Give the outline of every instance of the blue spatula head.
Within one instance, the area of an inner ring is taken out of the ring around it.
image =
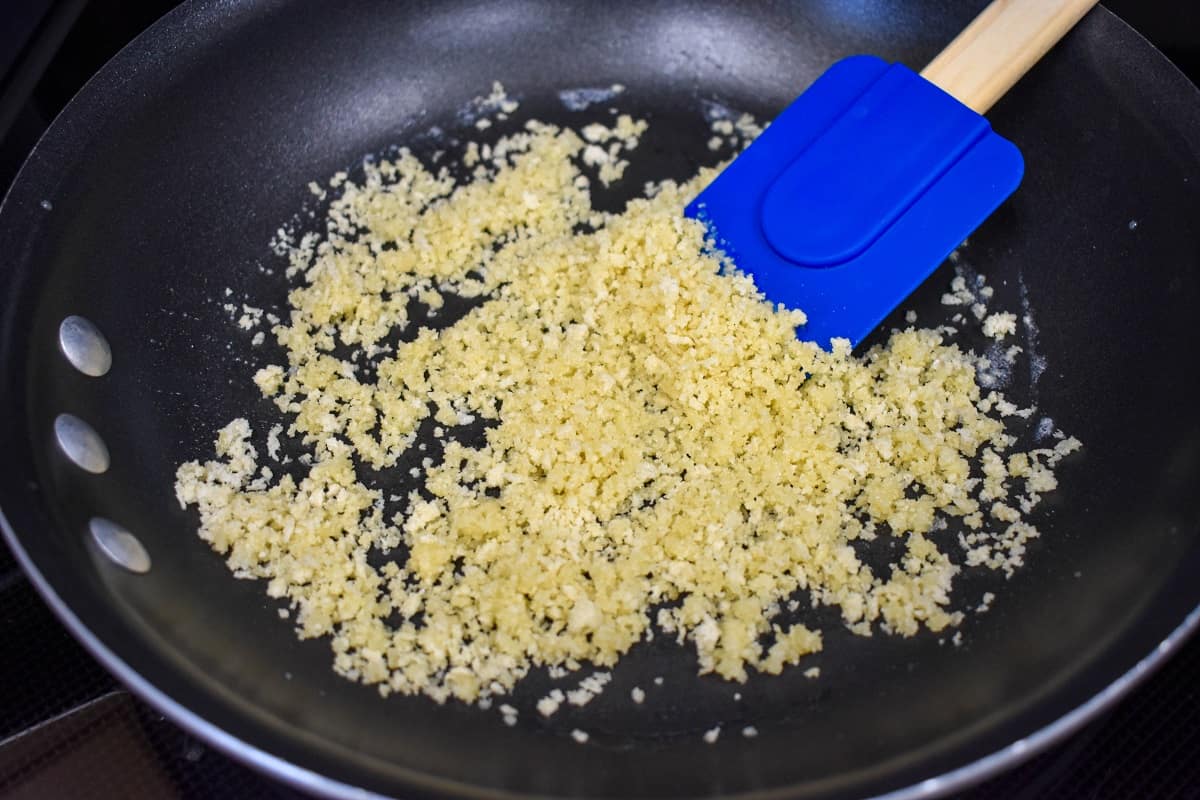
[[[833,65],[792,104],[686,208],[686,214],[706,223],[715,242],[772,302],[803,310],[809,319],[797,335],[829,348],[832,338],[846,338],[856,345],[1015,190],[1023,175],[1023,160],[1016,146],[994,133],[986,119],[909,69],[869,56],[852,56]]]

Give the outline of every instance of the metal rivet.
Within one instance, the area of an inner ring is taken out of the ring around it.
[[[99,435],[90,425],[74,415],[64,413],[59,415],[54,421],[54,431],[58,445],[62,451],[74,464],[91,473],[100,474],[106,471],[110,464],[110,456],[106,445]]]
[[[102,376],[108,372],[112,363],[111,349],[106,339],[92,322],[80,316],[74,315],[65,318],[59,326],[59,344],[63,353],[74,367],[84,374],[95,377]]]
[[[93,540],[105,556],[118,565],[132,572],[140,574],[148,572],[151,566],[151,560],[145,548],[132,533],[108,519],[96,517],[90,520],[88,527]]]

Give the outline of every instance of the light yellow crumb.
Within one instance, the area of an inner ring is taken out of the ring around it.
[[[1016,332],[1016,315],[1010,312],[998,312],[990,315],[983,321],[982,330],[985,335],[994,339],[999,340]]]
[[[552,716],[558,710],[565,698],[564,692],[560,689],[556,688],[537,702],[536,706],[538,711],[542,716],[547,717]]]
[[[214,459],[183,464],[175,477],[179,503],[199,508],[200,533],[236,575],[263,579],[267,595],[289,601],[300,637],[328,637],[337,674],[387,691],[489,704],[538,666],[559,677],[587,662],[602,671],[538,702],[538,711],[594,699],[621,655],[658,629],[697,651],[701,671],[742,682],[748,670],[781,673],[823,647],[821,632],[775,619],[799,589],[807,589],[815,605],[837,607],[847,628],[859,635],[946,630],[963,619],[949,604],[960,561],[1009,573],[1039,532],[1022,515],[1056,485],[1053,469],[1079,442],[1065,437],[1050,449],[1014,454],[1004,418],[1030,413],[977,386],[976,361],[935,330],[910,329],[857,356],[844,341],[829,352],[794,335],[805,316],[766,304],[746,276],[720,269],[720,256],[705,249],[705,230],[681,211],[714,173],[707,171],[684,185],[664,181],[617,215],[593,210],[579,163],[618,177],[646,123],[621,114],[599,141],[538,122],[488,148],[469,143],[463,163],[477,176],[464,186],[403,150],[394,160],[365,164],[361,182],[335,174],[324,234],[278,239],[295,280],[284,319],[271,330],[287,360],[257,371],[253,381],[287,418],[289,441],[304,449],[292,473],[260,471],[248,420],[236,419],[218,433]],[[416,431],[432,423],[444,457],[424,457],[404,515],[385,515],[380,474],[426,450]],[[438,332],[407,319],[409,297],[422,297],[431,308],[453,294],[478,302],[474,310]],[[854,540],[894,536],[900,553],[884,578],[855,554]],[[927,535],[948,518],[964,529],[959,560]],[[478,421],[489,425],[486,441],[469,448],[454,439],[455,428]],[[950,292],[957,306],[975,302],[964,279],[956,277]],[[971,471],[990,449],[993,475],[982,479]],[[726,122],[719,129],[753,135],[751,122]],[[377,569],[373,554],[409,553]],[[502,705],[504,724],[516,725],[517,710]],[[274,458],[279,432],[272,428],[266,446]]]

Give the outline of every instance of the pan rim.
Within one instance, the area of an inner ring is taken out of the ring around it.
[[[331,798],[384,798],[388,797],[329,777],[272,754],[221,728],[176,700],[141,675],[85,625],[48,582],[22,546],[18,535],[0,508],[0,532],[32,584],[55,615],[92,656],[139,697],[184,729],[236,760],[300,790]],[[914,784],[874,796],[878,800],[922,800],[960,790],[998,774],[1063,740],[1109,709],[1150,676],[1200,628],[1200,604],[1152,650],[1090,698],[1044,726],[998,750],[949,771]],[[510,792],[498,792],[415,771],[409,778],[417,788],[475,796],[519,796]],[[196,6],[186,4],[163,16],[133,42],[191,16]],[[38,155],[44,139],[35,146],[0,206],[0,217],[4,214],[27,166]],[[1150,43],[1105,7],[1103,13],[1137,36],[1182,78],[1177,68]],[[796,790],[784,787],[769,790],[747,792],[736,796],[767,798],[792,796]],[[120,53],[99,69],[80,91],[81,96],[94,86],[97,77],[113,70]],[[76,106],[79,94],[61,111],[60,118]],[[1191,85],[1196,95],[1200,96],[1200,88]]]

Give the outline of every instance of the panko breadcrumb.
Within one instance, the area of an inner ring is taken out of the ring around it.
[[[780,673],[822,647],[821,632],[777,618],[803,591],[815,603],[837,608],[854,633],[939,631],[962,621],[949,596],[962,563],[1011,570],[1037,532],[1023,517],[1054,484],[1052,467],[1075,439],[1049,451],[1013,454],[999,395],[980,396],[974,359],[933,330],[908,329],[859,357],[841,340],[830,353],[796,335],[804,314],[775,308],[705,243],[705,228],[682,215],[683,206],[716,174],[708,169],[686,184],[663,183],[616,215],[594,212],[579,164],[599,162],[602,180],[624,170],[616,154],[635,145],[646,124],[622,116],[614,127],[574,131],[536,123],[486,149],[467,150],[473,180],[458,186],[445,168],[433,172],[410,152],[365,167],[361,181],[335,175],[324,234],[281,243],[300,282],[290,293],[290,317],[272,329],[287,361],[261,369],[254,381],[289,419],[289,433],[305,451],[290,471],[264,480],[247,420],[234,420],[217,436],[215,460],[182,464],[175,484],[179,502],[199,509],[201,535],[239,576],[264,579],[268,596],[289,600],[300,637],[329,636],[338,674],[389,691],[482,703],[511,689],[531,668],[610,667],[656,625],[697,650],[700,670],[743,682],[751,671]],[[416,446],[418,426],[435,422],[446,433],[444,455],[426,458],[404,510],[387,512],[382,477]],[[409,298],[476,297],[476,307],[440,331],[409,318]],[[902,554],[881,574],[860,558],[856,546],[878,537],[894,537]],[[948,518],[963,519],[965,558],[935,544],[931,533]],[[537,705],[543,716],[604,687],[552,693]],[[452,436],[467,419],[489,426],[482,444],[467,447]],[[987,453],[994,472],[984,479],[972,462]],[[947,302],[969,304],[967,287],[957,284]],[[516,723],[516,709],[501,706],[505,723]],[[278,429],[271,429],[268,450],[278,453]]]
[[[1016,332],[1016,315],[1010,312],[1000,312],[989,315],[983,322],[982,329],[985,335],[998,340]]]
[[[537,702],[536,707],[539,713],[545,717],[549,717],[556,713],[562,703],[565,699],[565,695],[562,690],[556,688]]]

